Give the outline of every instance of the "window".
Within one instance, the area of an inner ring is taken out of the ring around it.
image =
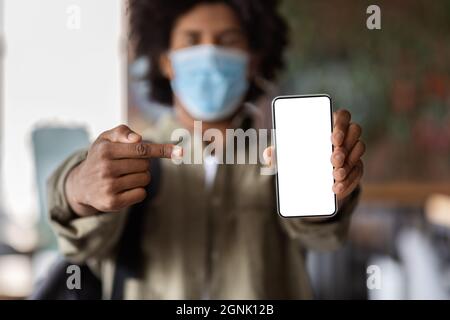
[[[31,141],[31,133],[34,128],[44,125],[59,126],[86,126],[92,140],[101,132],[122,123],[125,119],[124,69],[126,56],[122,30],[122,0],[38,0],[4,0],[3,5],[3,15],[0,19],[5,46],[2,53],[1,108],[1,171],[2,211],[14,218],[23,221],[35,222],[39,215]]]

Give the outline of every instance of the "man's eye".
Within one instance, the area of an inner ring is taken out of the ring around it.
[[[220,44],[223,46],[235,46],[240,45],[244,43],[244,38],[242,35],[238,34],[230,34],[228,35],[224,35],[220,40]]]
[[[184,41],[183,41],[185,46],[193,46],[198,44],[199,42],[198,36],[197,38],[196,36],[192,35],[193,36],[189,36],[185,37]]]
[[[221,39],[221,44],[224,45],[232,45],[238,43],[239,39],[235,36],[227,36],[229,37],[225,37]]]

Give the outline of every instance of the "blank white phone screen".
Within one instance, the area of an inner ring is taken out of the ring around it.
[[[280,97],[275,99],[273,105],[277,166],[278,170],[277,181],[278,206],[279,214],[284,217],[315,216],[329,216],[334,214],[336,210],[336,201],[332,188],[334,181],[332,173],[333,169],[330,159],[332,154],[331,134],[332,130],[331,99],[325,95],[314,96]]]

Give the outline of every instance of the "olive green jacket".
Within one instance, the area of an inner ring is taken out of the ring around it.
[[[142,279],[130,279],[125,282],[124,295],[125,299],[280,299],[297,299],[312,298],[312,292],[305,264],[305,253],[307,249],[322,250],[334,249],[343,242],[348,228],[351,213],[357,201],[356,195],[332,218],[325,222],[308,222],[300,218],[281,218],[277,213],[273,176],[261,175],[259,165],[219,165],[214,183],[211,188],[206,188],[203,165],[176,165],[169,160],[161,160],[162,177],[157,197],[151,201],[145,213],[144,230],[142,234],[144,275]],[[110,298],[117,243],[123,229],[128,210],[118,213],[107,213],[81,218],[76,216],[69,206],[65,196],[64,182],[70,170],[86,158],[87,151],[80,151],[67,159],[55,172],[48,182],[49,213],[53,228],[57,235],[60,250],[67,258],[75,263],[87,262],[103,281],[103,298]],[[153,142],[168,141],[171,133],[177,126],[174,120],[168,118],[159,123],[156,134],[151,137]]]

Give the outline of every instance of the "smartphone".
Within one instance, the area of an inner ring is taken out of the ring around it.
[[[283,217],[331,217],[337,212],[337,203],[336,196],[332,190],[334,182],[333,167],[330,161],[333,149],[331,138],[333,127],[332,99],[329,95],[323,94],[315,95],[281,96],[275,98],[272,103],[272,115],[274,131],[275,154],[277,166],[276,182],[277,204],[278,214]]]

